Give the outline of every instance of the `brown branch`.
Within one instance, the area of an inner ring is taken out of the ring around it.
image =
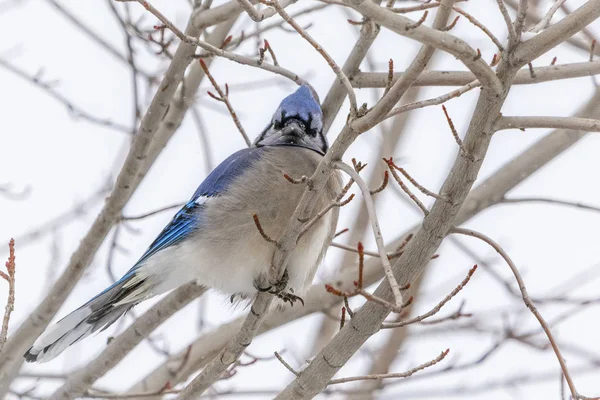
[[[504,48],[500,41],[494,36],[490,30],[473,16],[467,12],[457,7],[453,7],[453,10],[462,15],[470,22],[475,26],[484,32],[484,34],[488,36],[492,41],[496,45],[500,52],[504,52]]]
[[[460,228],[452,228],[450,232],[453,233],[474,237],[488,244],[505,260],[512,272],[517,282],[524,302],[527,307],[532,313],[538,321],[544,331],[560,365],[562,371],[570,389],[571,393],[573,399],[579,399],[584,398],[577,391],[574,383],[567,367],[566,362],[562,355],[550,328],[531,300],[528,293],[524,282],[519,271],[513,261],[500,245],[487,236],[479,232],[473,230]]]
[[[552,204],[567,206],[578,208],[585,210],[600,212],[600,207],[576,202],[555,199],[538,197],[524,198],[508,198],[504,197],[498,202],[501,204],[521,203],[534,202],[538,202]]]
[[[167,206],[162,207],[158,209],[137,215],[131,216],[122,216],[120,220],[123,221],[129,221],[145,219],[146,218],[157,214],[175,209],[182,207],[185,203],[176,203],[178,204],[174,204]]]
[[[337,207],[342,207],[348,204],[352,201],[355,196],[354,192],[345,200],[341,201],[337,200],[337,199],[330,203],[323,209],[316,214],[312,219],[308,221],[300,234],[298,238],[299,239],[321,218],[329,212],[332,208]]]
[[[279,245],[278,241],[272,238],[267,234],[265,232],[262,226],[261,225],[258,217],[257,214],[253,214],[253,219],[256,226],[260,234],[266,241],[275,245],[275,246],[279,246]]]
[[[407,31],[415,29],[422,25],[426,19],[428,15],[428,11],[425,11],[419,20],[412,24],[410,24],[406,25],[405,30]]]
[[[389,179],[389,174],[387,170],[385,171],[384,172],[384,178],[382,184],[377,188],[370,191],[370,194],[373,195],[379,193],[384,190],[387,186]]]
[[[444,32],[452,30],[456,25],[460,18],[460,16],[456,16],[454,20],[447,26],[441,29],[440,30]]]
[[[227,84],[225,84],[225,93],[221,88],[216,81],[210,72],[205,62],[200,57],[199,62],[207,77],[219,95],[218,97],[209,92],[207,93],[213,98],[218,101],[223,102],[226,106],[237,128],[243,137],[248,147],[250,147],[252,144],[231,104],[229,100],[229,89]]]
[[[386,323],[382,324],[382,329],[396,328],[401,327],[415,323],[420,322],[438,313],[446,303],[447,303],[461,291],[470,280],[477,268],[477,264],[468,271],[467,275],[459,285],[454,289],[441,301],[433,308],[428,312],[408,320],[390,323]]]
[[[435,193],[427,189],[418,183],[413,177],[408,174],[406,170],[398,166],[394,163],[392,158],[386,161],[391,168],[394,168],[401,172],[406,178],[412,184],[421,192],[426,195],[437,199],[448,200],[447,197],[442,196]]]
[[[405,112],[420,108],[436,105],[442,104],[451,99],[459,97],[463,94],[477,87],[482,86],[478,81],[474,81],[458,89],[438,97],[426,100],[418,101],[406,104],[398,107],[392,110],[386,115],[385,119],[390,118]]]
[[[155,16],[184,43],[194,45],[199,47],[211,54],[225,58],[243,65],[253,66],[282,76],[283,76],[299,84],[307,83],[296,74],[282,67],[263,63],[259,65],[258,60],[251,57],[244,56],[227,51],[204,41],[200,40],[196,37],[186,34],[180,30],[168,19],[159,11],[147,1],[143,0],[116,0],[119,1],[135,1],[141,4],[151,13]],[[197,57],[203,57],[201,55]]]
[[[267,39],[264,39],[264,47],[259,49],[260,61],[261,63],[264,58],[265,51],[266,51],[270,54],[272,59],[275,66],[279,66],[279,64],[275,54]]]
[[[293,374],[296,376],[299,376],[299,372],[298,372],[288,364],[278,352],[274,352],[274,354],[278,361],[280,361],[281,364]]]
[[[405,378],[409,377],[415,373],[438,363],[444,359],[449,353],[449,349],[444,350],[446,351],[442,351],[440,355],[433,359],[425,363],[421,364],[414,368],[402,373],[394,373],[380,374],[366,375],[351,377],[344,378],[334,379],[329,382],[329,385],[337,384],[355,381],[364,380],[378,380],[390,378]]]
[[[442,108],[445,115],[453,136],[456,142],[460,149],[462,155],[465,156],[468,154],[466,149],[461,138],[459,136],[454,125],[452,120],[449,115],[445,106],[443,105],[442,104]]]
[[[508,30],[509,40],[512,42],[516,42],[517,38],[517,35],[513,25],[509,14],[504,3],[504,0],[497,0],[497,3],[503,17]]]
[[[2,327],[0,331],[0,352],[7,340],[8,328],[11,314],[14,309],[15,297],[15,277],[16,265],[15,267],[14,239],[10,239],[8,246],[9,246],[9,253],[8,260],[5,264],[6,270],[7,272],[0,271],[0,277],[7,281],[9,287],[8,294],[8,298],[3,319]]]
[[[422,211],[426,215],[430,212],[425,205],[417,198],[401,179],[396,172],[394,167],[392,166],[393,162],[393,158],[391,156],[389,160],[384,158],[383,160],[386,162],[393,177],[402,189],[409,197]]]
[[[356,117],[358,110],[356,97],[351,84],[348,78],[342,70],[333,59],[314,38],[307,33],[300,25],[296,23],[294,19],[289,16],[278,0],[260,0],[260,2],[275,9],[284,20],[298,32],[298,34],[311,44],[314,48],[326,61],[338,78],[343,84],[346,89],[350,103],[350,114],[352,117]]]

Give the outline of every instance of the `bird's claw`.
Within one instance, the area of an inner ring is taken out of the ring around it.
[[[303,307],[304,305],[304,301],[301,297],[294,294],[293,293],[292,289],[289,290],[291,291],[283,292],[283,291],[276,294],[276,296],[284,302],[284,303],[289,302],[289,303],[293,308],[293,306],[296,301],[300,301]]]
[[[286,291],[286,289],[289,279],[289,275],[286,269],[281,279],[273,285],[266,287],[261,287],[259,279],[256,280],[255,285],[256,289],[260,292],[267,292],[274,295],[280,299],[285,303],[289,303],[292,307],[296,301],[300,301],[304,306],[304,300],[300,297],[294,294],[294,292],[292,288]]]

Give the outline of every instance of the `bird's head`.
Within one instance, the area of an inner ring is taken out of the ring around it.
[[[283,99],[272,118],[270,123],[256,140],[254,145],[258,147],[265,146],[296,146],[310,149],[324,155],[328,148],[328,144],[323,132],[323,116],[317,95],[309,85],[302,85],[292,94]]]

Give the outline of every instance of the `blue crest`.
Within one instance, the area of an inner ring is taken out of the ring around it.
[[[283,99],[273,118],[273,122],[281,122],[284,118],[297,117],[304,122],[309,123],[309,128],[321,132],[323,125],[323,116],[321,108],[316,96],[312,90],[308,85],[304,84],[293,93]]]

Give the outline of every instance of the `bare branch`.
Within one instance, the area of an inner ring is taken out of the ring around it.
[[[366,380],[378,380],[390,378],[405,378],[409,377],[415,373],[428,367],[432,366],[436,364],[445,358],[449,353],[449,349],[441,352],[439,356],[429,361],[407,371],[402,373],[395,373],[379,374],[367,375],[352,377],[334,379],[329,382],[330,385],[355,381]]]
[[[168,19],[153,6],[145,0],[117,0],[120,1],[136,1],[146,8],[150,12],[154,15],[184,43],[197,46],[214,55],[225,58],[243,65],[253,66],[285,77],[299,84],[307,83],[296,74],[282,67],[260,62],[256,59],[250,57],[244,56],[227,51],[190,35],[186,34],[180,30]]]
[[[133,349],[154,330],[179,310],[204,293],[207,289],[197,285],[194,281],[176,289],[142,315],[122,333],[113,339],[100,355],[76,372],[68,375],[68,377],[61,387],[57,389],[49,399],[56,400],[63,400],[72,399],[84,395],[94,382],[114,367]]]
[[[503,92],[499,81],[495,74],[487,64],[478,56],[477,52],[466,43],[460,39],[448,33],[432,29],[422,25],[411,29],[410,27],[415,25],[415,21],[401,15],[395,14],[384,8],[376,5],[370,1],[359,1],[345,0],[345,3],[356,9],[366,17],[371,18],[378,23],[400,35],[415,39],[420,42],[447,52],[453,55],[462,61],[477,77],[484,87],[488,87],[497,93]]]
[[[507,198],[505,197],[500,200],[499,204],[531,203],[545,203],[566,206],[583,209],[584,210],[600,212],[600,207],[585,204],[577,202],[561,200],[548,198],[536,197],[529,197],[525,198],[519,197],[515,197]]]
[[[503,116],[498,119],[494,126],[495,131],[510,129],[518,129],[523,130],[527,128],[543,128],[566,129],[593,132],[600,132],[600,120],[595,119],[571,117],[554,117],[548,116],[540,117],[536,116],[518,117]]]
[[[519,4],[517,8],[517,16],[513,24],[515,33],[516,33],[516,38],[512,42],[510,46],[511,51],[518,45],[521,39],[524,24],[527,14],[528,4],[528,0],[519,0]]]
[[[426,100],[420,101],[415,102],[403,105],[399,107],[395,108],[387,114],[385,118],[390,118],[405,112],[420,108],[424,108],[430,106],[442,104],[451,99],[459,97],[463,94],[481,85],[478,81],[474,81],[458,89],[438,97]]]
[[[360,35],[342,68],[342,72],[351,80],[354,75],[359,71],[360,65],[379,32],[379,27],[372,21],[366,21],[360,30]],[[335,117],[341,108],[347,94],[346,87],[337,79],[332,85],[323,102],[322,106],[324,117],[323,123],[324,123],[323,131],[327,134]]]
[[[43,81],[41,77],[37,76],[31,76],[26,73],[2,58],[0,58],[0,65],[10,72],[30,82],[42,90],[47,94],[65,106],[70,114],[74,119],[80,119],[121,132],[132,133],[132,128],[112,121],[108,119],[98,117],[76,106],[74,102],[58,92],[49,84]]]
[[[573,399],[580,399],[581,397],[577,391],[573,381],[568,370],[566,363],[556,342],[550,328],[531,300],[528,293],[524,282],[515,264],[505,251],[497,243],[487,236],[479,232],[473,230],[460,228],[453,228],[450,232],[474,237],[483,241],[489,245],[505,260],[512,272],[517,282],[522,295],[523,300],[525,304],[536,318],[542,327],[555,353],[564,376],[569,386]]]
[[[497,47],[501,53],[504,49],[504,48],[500,41],[494,36],[490,30],[473,16],[465,11],[458,7],[453,7],[453,10],[462,15],[474,25],[481,30],[488,36]]]
[[[507,27],[509,38],[509,42],[512,44],[517,42],[518,40],[517,35],[516,33],[509,14],[504,3],[504,0],[496,0],[501,13],[504,19],[505,23]]]
[[[281,17],[290,25],[307,41],[312,45],[319,54],[321,54],[345,88],[350,102],[350,115],[355,118],[358,108],[355,94],[351,85],[347,77],[342,70],[333,59],[314,38],[313,38],[298,24],[287,13],[279,2],[278,0],[262,0],[260,1],[266,5],[274,7]]]
[[[453,223],[462,224],[480,212],[497,203],[505,194],[585,136],[585,132],[573,134],[558,130],[542,138],[513,160],[509,162],[471,192]],[[164,386],[165,382],[169,381],[174,385],[187,379],[217,354],[236,333],[243,322],[243,318],[238,318],[197,339],[190,345],[191,351],[188,361],[184,368],[174,373],[170,366],[184,358],[185,350],[172,356],[130,389],[131,394],[142,391],[155,391]],[[274,313],[269,315],[260,329],[259,333],[269,331],[289,322],[318,311],[327,310],[339,303],[340,298],[327,293],[322,284],[315,284],[305,297],[306,307],[290,309],[285,313]],[[370,286],[383,276],[379,259],[365,261],[364,274],[364,286]],[[593,117],[600,116],[600,91],[576,114],[583,117]],[[356,272],[352,269],[344,269],[336,279],[340,284],[337,288],[352,288],[352,281],[356,280]],[[388,245],[390,252],[404,242],[405,233]],[[407,231],[416,231],[417,225]],[[353,322],[348,320],[344,329]]]
[[[210,73],[208,68],[203,59],[199,59],[200,64],[207,77],[219,95],[219,97],[211,96],[218,101],[223,102],[226,106],[238,130],[241,134],[248,147],[252,144],[231,104],[229,100],[229,89],[227,84],[225,83],[226,91],[224,92]],[[208,91],[209,95],[212,94]]]
[[[547,28],[550,24],[552,18],[556,12],[562,5],[566,0],[556,0],[546,14],[539,23],[527,30],[529,31],[527,32],[538,33]]]
[[[476,265],[470,269],[464,280],[433,308],[428,312],[408,320],[396,322],[382,324],[382,329],[397,328],[412,324],[417,322],[421,322],[426,319],[438,313],[447,302],[448,302],[460,292],[470,280],[477,268],[477,265]]]
[[[343,171],[351,177],[357,184],[361,190],[363,197],[369,216],[375,240],[381,260],[385,275],[388,280],[394,296],[394,306],[399,307],[402,305],[403,301],[399,286],[393,273],[392,268],[385,250],[385,246],[379,225],[373,200],[371,195],[370,190],[364,181],[356,171],[346,164],[341,162],[335,162],[335,167]]]
[[[99,215],[75,252],[72,256],[68,265],[44,300],[15,332],[8,341],[7,349],[0,354],[0,396],[8,390],[9,384],[17,374],[23,361],[22,355],[46,327],[86,269],[95,253],[115,222],[120,218],[123,208],[162,150],[179,125],[194,96],[203,75],[200,67],[192,67],[188,76],[176,95],[176,90],[185,69],[189,64],[196,47],[182,42],[178,48],[148,109],[142,120],[122,169],[117,179],[116,185]],[[221,44],[234,21],[234,17],[218,27],[209,39]],[[191,25],[186,32],[192,36],[200,33]],[[189,99],[187,103],[180,101],[183,89]]]
[[[532,78],[529,69],[520,70],[517,74],[513,83],[517,85],[528,84],[533,84],[543,82],[589,76],[600,74],[600,61],[596,61],[558,65],[553,65],[545,67],[535,67],[533,70],[536,78]],[[468,85],[477,80],[474,74],[464,71],[424,71],[414,83],[415,86],[459,86]],[[358,88],[373,87],[384,88],[387,81],[387,73],[368,73],[362,72],[354,75],[351,79],[353,86]],[[393,79],[394,82],[402,77],[404,73],[395,73]]]
[[[0,352],[1,352],[6,342],[7,338],[9,323],[12,311],[14,310],[15,296],[15,273],[16,271],[14,245],[14,239],[11,239],[8,244],[9,248],[9,253],[8,260],[5,264],[6,270],[7,272],[0,271],[0,277],[4,279],[8,284],[9,287],[8,292],[8,297],[3,318],[2,326],[0,332]]]
[[[556,23],[534,37],[520,44],[515,50],[513,54],[513,65],[522,66],[534,60],[541,55],[563,42],[576,33],[580,31],[599,17],[600,17],[600,0],[589,0],[582,6],[570,14],[560,21]],[[520,4],[527,3],[527,0],[521,0]]]

